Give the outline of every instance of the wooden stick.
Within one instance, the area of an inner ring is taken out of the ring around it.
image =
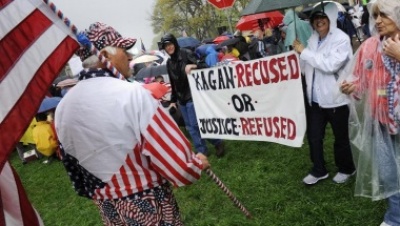
[[[237,199],[232,193],[217,176],[213,173],[211,169],[207,169],[205,172],[223,191],[234,203],[246,216],[247,218],[251,219],[252,217],[250,213]]]

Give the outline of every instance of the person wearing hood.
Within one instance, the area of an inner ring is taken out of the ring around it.
[[[314,184],[321,180],[328,178],[329,174],[325,165],[323,145],[324,137],[327,123],[330,123],[334,136],[334,157],[338,172],[332,180],[336,183],[344,183],[355,173],[355,169],[352,156],[349,139],[348,126],[349,109],[347,105],[348,99],[345,95],[340,93],[337,83],[338,74],[352,57],[352,50],[349,37],[344,32],[337,28],[338,7],[332,3],[328,3],[323,6],[315,9],[311,14],[310,21],[314,29],[313,33],[308,40],[308,45],[306,48],[298,39],[293,42],[294,49],[300,56],[300,63],[302,71],[305,75],[307,100],[308,104],[307,109],[307,134],[310,150],[310,155],[313,166],[310,172],[302,181],[308,185]]]
[[[364,41],[358,49],[353,60],[340,76],[339,81],[343,93],[348,94],[351,98],[350,131],[354,155],[357,161],[357,174],[355,186],[355,195],[378,200],[386,199],[388,204],[381,226],[400,226],[400,104],[400,21],[400,0],[374,0],[367,5],[371,16],[369,23],[373,26],[371,30],[372,36]]]
[[[295,39],[298,39],[303,45],[303,46],[307,47],[307,41],[311,35],[312,33],[312,27],[311,27],[309,22],[300,19],[297,14],[292,10],[294,9],[289,9],[285,14],[284,18],[283,19],[283,24],[286,25],[286,36],[284,44],[286,48],[291,49],[291,47]]]
[[[204,64],[199,62],[191,51],[179,47],[177,40],[174,35],[167,33],[161,39],[162,48],[166,51],[170,58],[167,62],[167,68],[170,80],[172,90],[171,95],[171,106],[176,105],[178,103],[187,129],[192,139],[197,153],[201,153],[208,156],[208,151],[205,140],[201,138],[199,127],[189,84],[188,77],[192,69],[199,69],[208,67]],[[218,139],[208,139],[216,147],[216,156],[221,158],[224,154],[224,144],[222,140]]]

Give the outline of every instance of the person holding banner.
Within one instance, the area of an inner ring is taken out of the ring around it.
[[[348,99],[345,95],[340,93],[337,81],[338,73],[352,57],[352,50],[349,37],[344,32],[337,28],[338,9],[336,5],[332,3],[328,3],[323,6],[314,10],[311,15],[310,20],[314,30],[308,41],[308,46],[305,48],[299,40],[295,40],[293,44],[294,50],[300,54],[300,62],[302,70],[305,75],[307,96],[309,106],[307,116],[307,135],[310,148],[310,155],[313,166],[310,172],[303,180],[305,184],[310,185],[315,184],[319,181],[328,178],[329,174],[325,165],[323,143],[327,123],[330,123],[332,128],[335,139],[334,144],[334,157],[338,172],[332,180],[336,183],[344,183],[355,173],[355,169],[351,151],[348,130],[348,125],[349,109],[347,105]]]
[[[344,94],[349,94],[351,98],[350,131],[353,148],[357,162],[357,176],[355,186],[355,195],[378,200],[386,199],[389,204],[380,226],[400,226],[400,104],[400,39],[400,0],[374,0],[367,5],[371,14],[370,23],[376,27],[371,31],[372,36],[364,41],[356,52],[353,60],[340,77],[341,90]]]
[[[206,169],[210,166],[206,157],[200,153],[196,154],[190,150],[190,144],[172,118],[146,88],[141,84],[136,82],[132,83],[116,78],[111,70],[86,48],[82,47],[77,53],[81,58],[85,69],[80,72],[80,81],[62,100],[57,107],[55,119],[56,130],[64,152],[63,163],[77,193],[82,196],[92,199],[99,209],[104,225],[183,225],[181,220],[178,206],[175,199],[169,181],[175,186],[182,186],[191,184],[200,178],[202,170]],[[93,23],[80,37],[86,43],[90,41],[111,64],[127,79],[131,74],[129,62],[132,58],[126,51],[135,44],[136,39],[124,38],[113,28],[102,23]]]
[[[193,53],[185,49],[180,49],[177,40],[174,35],[167,33],[161,39],[161,43],[162,47],[170,56],[167,62],[167,67],[172,89],[171,98],[172,105],[176,105],[178,103],[187,129],[192,139],[197,153],[201,153],[208,156],[208,151],[205,140],[201,138],[199,127],[193,101],[188,79],[187,77],[192,69],[196,69],[206,68],[207,66],[198,62]],[[216,157],[223,157],[225,150],[223,141],[219,139],[208,139],[216,147]]]

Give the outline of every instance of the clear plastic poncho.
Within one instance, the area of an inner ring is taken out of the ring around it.
[[[386,37],[380,37],[375,30],[375,35],[363,42],[355,54],[354,57],[340,75],[338,82],[340,84],[342,81],[351,82],[356,85],[356,90],[351,94],[349,126],[349,130],[354,160],[356,164],[357,172],[355,191],[355,196],[360,196],[369,197],[375,200],[383,199],[400,192],[400,127],[396,133],[389,129],[390,123],[388,97],[388,85],[392,77],[384,62],[384,54],[382,51],[382,44]],[[368,5],[372,17],[374,10],[377,6],[379,11],[384,13],[397,24],[397,27],[400,31],[400,15],[395,13],[394,9],[400,6],[400,0],[373,0]],[[400,93],[400,84],[393,92]],[[370,17],[370,24],[375,25],[374,19]],[[400,64],[397,60],[396,64]]]

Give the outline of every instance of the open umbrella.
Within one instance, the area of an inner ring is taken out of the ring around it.
[[[269,12],[264,12],[250,15],[242,16],[236,25],[236,29],[243,31],[244,30],[252,30],[259,27],[260,26],[259,22],[261,21],[263,26],[266,27],[272,28],[276,27],[280,24],[281,24],[284,17],[284,16],[281,12],[277,11],[271,11]]]
[[[253,0],[242,10],[241,15],[242,16],[254,14],[281,9],[295,7],[301,5],[309,4],[314,3],[321,2],[321,0]]]
[[[220,47],[226,46],[233,45],[239,42],[241,40],[238,38],[230,38],[232,39],[228,39],[224,41],[217,45],[217,48],[222,48]]]
[[[324,6],[325,5],[329,3],[333,3],[337,6],[338,10],[342,12],[346,12],[347,11],[345,7],[340,3],[335,1],[323,1]],[[314,3],[313,8],[321,7],[320,6],[321,2],[319,2],[315,4]]]
[[[213,42],[214,38],[206,38],[202,40],[201,43],[207,44],[211,44],[215,42]]]
[[[146,63],[155,61],[159,60],[159,57],[158,56],[145,54],[146,55],[142,55],[137,57],[132,60],[132,63],[136,64],[139,63]]]
[[[195,49],[195,53],[200,56],[206,56],[206,51],[209,46],[213,46],[215,49],[217,45],[215,44],[203,44],[199,46]]]
[[[167,69],[166,65],[158,65],[156,66],[151,66],[143,68],[139,70],[134,79],[139,81],[142,80],[146,78],[153,77],[160,75],[167,74]]]
[[[226,40],[230,39],[228,36],[222,35],[217,37],[213,40],[214,43],[219,44]]]
[[[55,109],[61,100],[63,98],[57,97],[48,97],[44,98],[41,104],[37,113],[42,113],[50,110]]]
[[[200,44],[200,41],[195,38],[191,37],[180,37],[178,38],[177,39],[178,45],[182,48],[192,47],[196,47],[197,46]]]
[[[78,83],[78,79],[66,79],[62,81],[58,83],[57,83],[56,87],[62,88],[67,87],[73,86],[77,84]]]

